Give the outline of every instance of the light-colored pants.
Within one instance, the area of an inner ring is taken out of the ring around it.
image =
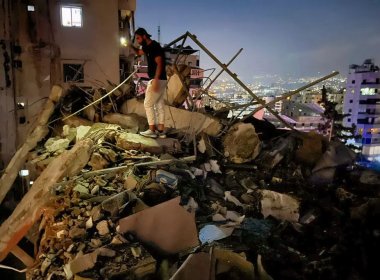
[[[159,80],[159,91],[155,93],[152,89],[152,79],[148,83],[145,94],[144,107],[145,107],[148,123],[149,125],[164,124],[165,116],[165,110],[164,106],[165,104],[164,99],[166,91],[167,80]]]

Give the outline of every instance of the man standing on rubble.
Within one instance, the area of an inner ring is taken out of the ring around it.
[[[145,95],[144,105],[149,126],[149,129],[139,133],[142,135],[147,137],[156,138],[156,137],[165,138],[164,125],[165,116],[164,99],[167,83],[165,59],[164,51],[158,42],[149,38],[152,36],[143,28],[138,28],[135,32],[135,41],[143,48],[139,49],[132,45],[133,48],[137,55],[146,55],[148,66],[148,75],[150,79],[148,83]]]

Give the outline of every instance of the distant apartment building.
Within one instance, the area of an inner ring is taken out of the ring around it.
[[[324,110],[321,106],[316,103],[301,103],[294,101],[288,100],[284,100],[282,104],[282,115],[283,115],[293,120],[293,122],[289,122],[295,129],[304,131],[308,131],[317,130],[320,124],[323,124],[325,121],[322,116]]]
[[[282,100],[275,102],[271,107],[277,112],[281,114],[282,110],[282,106],[283,102]],[[265,102],[266,103],[272,102],[277,96],[266,96],[262,98]],[[264,114],[270,114],[270,112],[266,109],[264,109]]]
[[[356,133],[357,134],[362,136],[362,155],[372,160],[380,156],[380,72],[379,67],[375,65],[373,59],[366,59],[362,65],[350,65],[346,89],[346,93],[344,97],[344,113],[351,114],[343,120],[343,126],[352,126],[353,123],[357,126]]]
[[[303,91],[290,97],[290,101],[292,101],[296,103],[314,103],[318,104],[318,102],[320,102],[322,97],[321,92],[316,90],[305,90],[307,91]]]
[[[307,90],[295,95],[291,96],[290,100],[295,102],[298,103],[321,104],[322,98],[321,89],[315,89],[311,90]],[[343,89],[337,90],[332,88],[326,87],[327,93],[327,99],[332,102],[336,102],[336,110],[340,113],[344,112],[343,111],[343,100],[344,98]]]
[[[20,144],[24,142],[27,131],[35,120],[50,92],[52,85],[57,84],[64,87],[74,83],[84,88],[99,87],[108,87],[110,83],[117,84],[131,72],[133,64],[129,50],[126,46],[133,28],[136,0],[111,0],[105,1],[57,0],[0,0],[0,41],[1,47],[0,66],[0,128],[1,158],[3,162],[7,162]]]

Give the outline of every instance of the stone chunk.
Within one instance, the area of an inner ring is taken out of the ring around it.
[[[69,234],[70,238],[74,239],[78,239],[83,238],[86,234],[86,230],[83,228],[76,227],[72,227],[69,231]]]
[[[47,150],[47,151],[51,152],[62,151],[68,148],[70,141],[70,140],[65,138],[63,139],[49,138],[45,143],[44,145]]]
[[[97,170],[104,169],[109,163],[107,160],[102,157],[102,155],[96,152],[94,152],[91,157],[90,162],[89,160],[88,165],[92,167],[94,169],[92,170]]]
[[[243,163],[248,162],[256,158],[259,153],[260,149],[260,141],[258,136],[253,125],[248,123],[236,123],[229,129],[223,141],[224,153],[229,160],[234,163]]]
[[[128,132],[135,133],[139,132],[137,131],[142,131],[146,129],[146,119],[136,114],[127,114],[127,115],[115,113],[110,113],[112,114],[108,114],[103,117],[103,121],[107,123],[117,124],[121,126],[123,128],[128,130]]]
[[[102,220],[104,221],[101,221],[97,224],[96,229],[97,229],[99,234],[102,236],[103,236],[109,233],[110,231],[109,232],[108,222],[106,220]]]
[[[264,217],[272,216],[277,219],[281,220],[285,220],[291,222],[298,222],[299,218],[299,202],[295,199],[288,195],[268,190],[262,190],[261,192],[262,196],[261,205],[262,210],[261,211]]]

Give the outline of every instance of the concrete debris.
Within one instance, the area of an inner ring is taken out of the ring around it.
[[[232,162],[237,163],[243,163],[251,161],[257,157],[259,153],[260,149],[260,141],[258,135],[256,134],[254,126],[251,124],[241,123],[237,123],[230,128],[225,137],[223,141],[224,151],[225,156]]]
[[[70,141],[69,139],[61,139],[49,138],[45,143],[44,145],[47,151],[51,153],[59,151],[61,153],[66,149],[68,148]]]
[[[187,90],[186,92],[186,87],[189,87],[190,83],[190,77],[191,67],[181,64],[177,66],[167,67],[167,73],[169,77],[168,84],[167,89],[168,87],[167,94],[168,98],[167,99],[169,104],[175,106],[173,107],[178,107],[182,105],[186,99],[188,95]]]
[[[131,133],[136,133],[140,131],[143,131],[147,129],[147,124],[145,118],[141,117],[136,114],[130,114],[126,115],[115,113],[111,114],[108,114],[103,117],[103,121],[107,123],[116,124],[121,125],[119,126]]]
[[[165,106],[165,125],[169,128],[175,128],[179,130],[186,131],[191,131],[197,134],[203,132],[211,136],[217,136],[221,132],[222,126],[219,120],[210,116],[201,113],[195,112],[191,112],[187,110],[182,109],[173,107]],[[131,113],[135,113],[140,116],[146,117],[146,115],[143,103],[135,99],[130,99],[124,103],[121,109],[121,112],[126,115]]]
[[[278,193],[273,191],[265,190],[261,191],[262,196],[261,205],[262,213],[265,219],[268,215],[281,220],[285,220],[291,222],[298,222],[299,218],[299,202],[295,199],[285,194]]]
[[[84,254],[78,254],[75,259],[70,262],[64,266],[64,272],[66,273],[67,279],[71,279],[74,275],[78,273],[89,269],[94,267],[97,261],[98,256],[109,257],[114,257],[116,253],[112,250],[105,248],[100,248],[89,254],[82,255]]]
[[[106,220],[102,220],[104,221],[100,221],[96,226],[97,231],[98,230],[99,235],[103,236],[109,233],[110,232],[108,226],[108,222]]]
[[[98,170],[103,169],[108,166],[109,162],[99,153],[94,152],[91,157],[90,162],[87,164],[93,168],[93,170]]]
[[[15,199],[6,201],[5,207],[13,203],[15,210],[0,226],[0,261],[4,260],[10,252],[25,260],[31,259],[26,279],[171,279],[175,280],[198,279],[333,279],[368,279],[377,272],[377,253],[380,249],[379,240],[380,198],[380,173],[354,164],[355,154],[340,142],[329,141],[316,133],[277,129],[267,122],[263,123],[253,117],[231,123],[220,117],[214,117],[208,112],[185,110],[180,106],[187,97],[186,88],[187,71],[187,67],[172,70],[173,81],[169,83],[171,94],[165,122],[167,129],[167,139],[150,139],[137,134],[146,127],[145,112],[142,101],[119,92],[100,106],[95,105],[72,117],[59,121],[47,140],[42,140],[47,134],[47,124],[55,106],[54,115],[68,116],[77,107],[88,105],[88,97],[95,100],[105,94],[103,89],[92,90],[85,99],[81,91],[68,92],[59,104],[50,100],[38,126],[7,168],[1,179],[0,199],[4,197],[23,163],[30,171],[29,179],[34,182],[18,204]],[[35,236],[32,241],[36,252],[27,254],[16,246],[24,236]]]

